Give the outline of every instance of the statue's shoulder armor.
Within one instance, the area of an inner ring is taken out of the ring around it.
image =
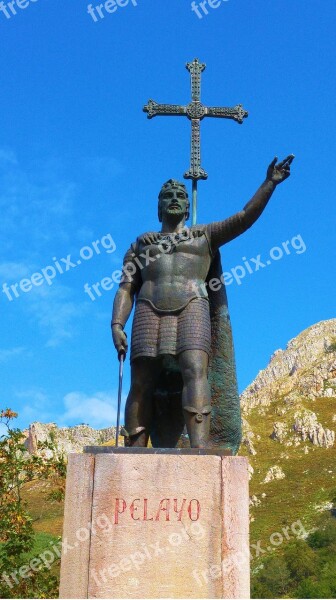
[[[200,237],[205,234],[206,234],[206,225],[195,225],[190,227],[190,232],[192,233],[193,237]]]
[[[194,238],[200,237],[203,235],[205,236],[208,243],[209,251],[210,251],[210,255],[213,256],[212,250],[211,247],[211,242],[209,234],[209,229],[207,225],[195,225],[190,228],[190,230]]]
[[[125,254],[123,262],[126,263],[132,260],[132,258],[136,255],[137,251],[138,244],[137,243],[137,239],[136,241],[130,244],[130,246]]]
[[[131,254],[136,255],[140,252],[143,247],[150,244],[146,238],[150,236],[156,240],[152,243],[160,244],[161,240],[165,240],[166,235],[159,232],[148,231],[138,236],[135,242],[132,243],[128,251],[129,256]],[[194,225],[189,228],[185,227],[185,232],[189,231],[189,240],[196,239],[205,236],[207,240],[209,246],[211,251],[208,229],[206,225]],[[170,237],[169,233],[166,237]],[[182,239],[179,241],[183,241],[183,237]]]

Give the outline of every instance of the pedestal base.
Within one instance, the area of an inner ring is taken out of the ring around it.
[[[69,456],[67,479],[60,598],[249,598],[249,531],[248,464],[246,458],[223,456],[223,452],[195,454],[182,451],[139,453],[104,451],[90,447],[90,453]]]

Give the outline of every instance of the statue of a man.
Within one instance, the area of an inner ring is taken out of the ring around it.
[[[209,438],[212,403],[208,374],[212,337],[209,300],[206,283],[211,267],[220,247],[240,235],[253,225],[263,212],[277,185],[289,177],[291,162],[295,156],[291,155],[278,164],[276,157],[268,167],[266,179],[253,197],[242,210],[230,218],[203,226],[186,227],[186,222],[189,217],[189,200],[185,185],[170,179],[160,190],[158,212],[162,227],[160,233],[148,233],[139,237],[125,255],[122,279],[114,303],[112,319],[112,337],[118,354],[128,352],[127,340],[124,328],[136,299],[131,345],[131,388],[126,402],[124,434],[128,445],[146,447],[156,419],[154,401],[155,391],[162,382],[165,359],[173,357],[181,377],[181,388],[180,403],[191,446],[195,448],[205,448],[210,446]]]

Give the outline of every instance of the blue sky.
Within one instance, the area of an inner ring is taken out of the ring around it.
[[[12,13],[0,12],[2,63],[0,74],[1,105],[0,118],[0,366],[1,404],[20,412],[19,426],[25,427],[34,420],[70,425],[84,422],[98,428],[111,425],[115,418],[118,362],[110,339],[109,321],[116,285],[93,302],[83,289],[118,270],[127,247],[141,232],[157,229],[157,194],[162,183],[171,177],[181,178],[189,163],[190,124],[187,119],[147,119],[141,109],[149,98],[168,103],[189,103],[190,96],[189,76],[183,64],[197,56],[208,65],[202,82],[202,100],[209,105],[233,106],[241,102],[250,115],[241,127],[230,121],[209,119],[202,122],[202,162],[210,177],[199,185],[199,223],[221,219],[241,209],[264,179],[267,166],[275,155],[296,154],[291,178],[278,189],[260,220],[252,229],[222,250],[223,268],[228,272],[258,256],[265,266],[243,276],[239,285],[234,279],[228,290],[235,342],[239,384],[241,391],[265,367],[272,353],[310,325],[335,316],[335,214],[333,182],[336,131],[333,109],[335,93],[335,2],[247,0],[224,0],[200,19],[188,0],[155,0],[121,1],[115,11],[95,20],[87,13],[88,0],[37,0]],[[29,278],[50,266],[58,272],[49,285],[37,277],[31,289],[9,299],[2,289]],[[125,394],[129,383],[129,364],[125,376]],[[287,253],[281,245],[288,240]]]

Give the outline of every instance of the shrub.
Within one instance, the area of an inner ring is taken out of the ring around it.
[[[25,484],[36,479],[47,479],[52,481],[56,487],[53,492],[60,498],[64,490],[65,466],[64,456],[58,456],[51,442],[44,445],[53,451],[52,457],[47,460],[35,455],[29,455],[23,443],[22,433],[19,429],[12,427],[11,423],[18,415],[8,408],[0,412],[0,423],[6,427],[6,433],[0,437],[0,570],[1,574],[0,585],[0,598],[53,598],[58,596],[58,580],[41,561],[37,569],[32,569],[30,565],[33,556],[35,536],[32,525],[32,520],[28,513],[26,504],[22,498],[22,489]]]

